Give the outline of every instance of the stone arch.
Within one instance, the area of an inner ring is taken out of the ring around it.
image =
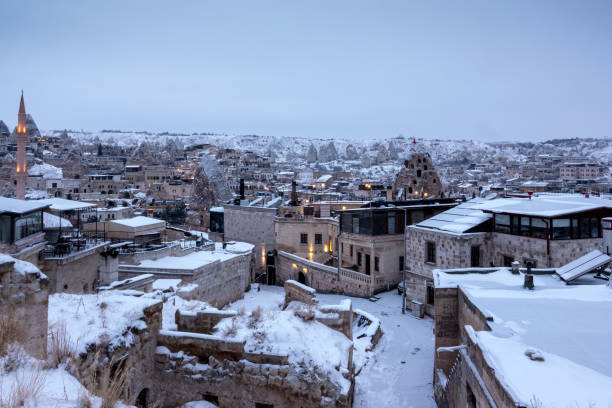
[[[298,282],[302,284],[307,284],[306,280],[306,276],[305,275],[301,270],[298,275]]]

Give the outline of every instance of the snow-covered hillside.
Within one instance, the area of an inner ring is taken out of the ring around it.
[[[98,132],[76,131],[68,131],[69,135],[85,144],[101,143],[122,146],[136,146],[143,142],[164,144],[170,139],[177,139],[185,145],[209,144],[229,148],[247,150],[266,155],[273,152],[280,161],[296,157],[306,158],[311,144],[319,153],[326,152],[331,141],[341,159],[351,159],[355,151],[359,158],[368,158],[393,159],[396,154],[400,159],[412,147],[413,139],[401,136],[390,138],[371,139],[366,141],[352,141],[344,139],[329,139],[250,135],[239,135],[200,133],[186,134],[165,132],[161,133],[104,130]],[[487,143],[479,141],[467,140],[417,139],[417,146],[430,153],[434,162],[439,165],[463,162],[479,162],[494,159],[508,159],[514,161],[526,161],[528,157],[544,154],[560,156],[591,157],[596,160],[606,162],[612,157],[612,139],[575,138],[577,139],[560,139],[534,143],[526,142],[503,142]],[[64,131],[42,131],[43,135],[58,136]]]

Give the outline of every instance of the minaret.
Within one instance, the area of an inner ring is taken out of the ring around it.
[[[26,130],[26,116],[23,92],[22,92],[18,116],[18,122],[16,138],[17,142],[16,179],[17,183],[16,190],[16,195],[17,199],[25,199],[25,189],[27,180],[26,157],[26,145],[28,138]]]

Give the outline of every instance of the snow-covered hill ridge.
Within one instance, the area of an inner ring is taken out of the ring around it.
[[[135,146],[143,142],[165,144],[168,139],[178,139],[185,145],[209,144],[229,148],[252,151],[264,155],[273,152],[278,157],[288,158],[293,157],[306,157],[311,144],[318,150],[325,149],[332,141],[341,159],[347,157],[347,147],[352,146],[360,157],[372,157],[395,150],[400,158],[412,147],[413,139],[401,136],[391,138],[373,139],[365,141],[353,141],[345,139],[331,139],[249,135],[237,135],[202,133],[185,134],[164,132],[160,133],[107,130],[97,132],[79,131],[68,131],[69,135],[84,144],[97,143],[125,146]],[[502,142],[488,143],[480,141],[466,140],[416,139],[418,147],[429,152],[434,162],[440,164],[465,161],[476,162],[498,160],[526,161],[528,157],[546,154],[556,156],[587,157],[606,163],[612,158],[612,138],[578,138],[574,139],[559,139],[536,143],[522,142]],[[42,131],[43,135],[58,136],[64,131]]]

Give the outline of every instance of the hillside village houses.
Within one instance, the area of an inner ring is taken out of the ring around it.
[[[364,147],[311,144],[303,154],[286,154],[271,144],[265,151],[216,145],[184,135],[126,145],[102,136],[85,141],[71,137],[72,131],[40,133],[21,98],[15,131],[0,122],[0,182],[3,192],[0,204],[0,308],[37,324],[29,329],[28,353],[43,359],[47,353],[47,336],[57,324],[67,325],[79,346],[72,375],[85,384],[89,375],[115,359],[129,362],[137,373],[122,389],[123,400],[139,407],[174,406],[200,398],[216,406],[295,407],[317,406],[352,407],[357,377],[365,364],[378,364],[376,344],[384,333],[385,317],[352,307],[357,298],[373,305],[383,297],[399,312],[403,301],[390,290],[405,294],[412,312],[422,303],[426,313],[434,317],[436,347],[449,347],[428,357],[435,362],[433,395],[440,406],[503,406],[508,400],[521,405],[528,383],[502,384],[503,361],[485,361],[483,349],[501,355],[487,332],[497,330],[486,310],[503,317],[508,312],[502,302],[489,305],[484,289],[506,290],[534,270],[533,284],[554,290],[555,305],[566,311],[564,284],[556,278],[564,266],[599,249],[604,260],[602,219],[612,216],[608,163],[577,157],[539,154],[530,165],[504,157],[473,156],[448,159],[439,173],[433,165],[441,156],[425,150],[425,143],[401,138]],[[605,262],[571,283],[608,277]],[[322,307],[317,296],[332,293],[354,297]],[[609,301],[595,287],[569,296],[578,302],[591,295]],[[578,361],[575,352],[563,357],[599,371],[595,357]],[[488,377],[471,369],[474,360],[486,368]],[[548,337],[540,348],[554,352]],[[552,309],[535,307],[545,317]],[[564,332],[551,326],[550,336]]]

